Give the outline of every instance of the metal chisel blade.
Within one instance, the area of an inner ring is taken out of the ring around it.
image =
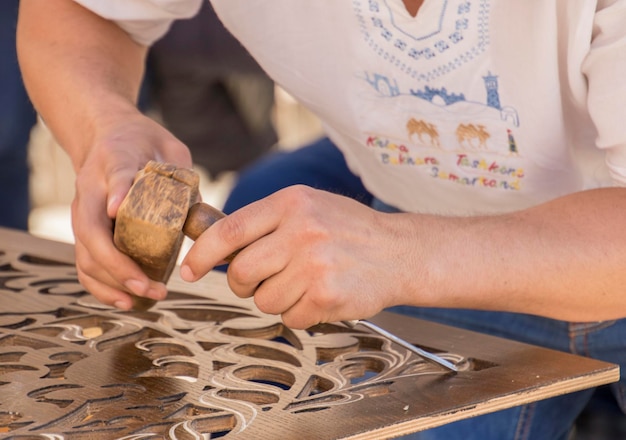
[[[421,357],[444,367],[452,371],[457,372],[458,368],[451,362],[441,357],[415,346],[371,322],[362,320],[353,320],[351,321],[341,321],[348,327],[353,328],[358,325],[361,325],[369,329],[391,341],[407,349]]]

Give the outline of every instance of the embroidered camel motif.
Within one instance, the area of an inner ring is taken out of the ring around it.
[[[490,138],[490,134],[486,131],[484,126],[481,124],[476,125],[472,124],[459,124],[456,131],[456,136],[459,143],[462,147],[468,147],[474,149],[478,148],[483,149],[487,148],[486,142]],[[478,145],[474,145],[474,140],[478,140]]]
[[[440,146],[440,142],[439,133],[437,130],[435,125],[431,123],[428,123],[422,120],[417,120],[414,118],[412,118],[408,121],[406,126],[409,138],[410,139],[415,135],[417,135],[420,142],[425,143],[423,135],[427,135],[429,138],[429,143],[433,146]]]

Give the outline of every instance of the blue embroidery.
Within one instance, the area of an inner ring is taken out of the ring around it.
[[[487,106],[492,107],[496,109],[501,110],[500,100],[498,90],[498,85],[497,76],[492,75],[490,72],[487,76],[483,76],[483,78],[487,92]]]
[[[449,94],[445,87],[438,89],[425,86],[424,90],[412,90],[409,92],[413,95],[428,101],[431,102],[436,96],[441,98],[444,101],[445,105],[450,105],[457,102],[466,100],[464,94],[457,94],[453,93]]]
[[[490,0],[435,0],[439,2],[438,20],[426,27],[416,28],[411,20],[398,15],[398,8],[391,8],[392,3],[400,0],[353,0],[353,6],[363,37],[373,53],[401,68],[402,72],[415,80],[429,82],[457,69],[464,64],[470,62],[483,52],[489,44],[488,32],[489,22]],[[449,52],[456,54],[453,58],[439,56]]]

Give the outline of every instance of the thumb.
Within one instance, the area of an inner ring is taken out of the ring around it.
[[[107,212],[108,218],[115,218],[122,202],[128,193],[134,181],[137,172],[133,170],[126,168],[115,173],[109,176],[108,181]]]

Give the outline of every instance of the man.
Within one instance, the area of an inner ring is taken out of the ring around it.
[[[203,234],[186,256],[180,273],[187,281],[197,280],[235,250],[242,249],[228,269],[228,283],[236,295],[253,298],[263,312],[281,314],[285,325],[303,329],[316,323],[368,317],[390,306],[409,307],[412,314],[625,364],[626,298],[626,188],[626,129],[621,115],[626,86],[625,2],[546,2],[378,0],[336,2],[213,0],[212,5],[224,23],[274,79],[320,117],[329,135],[374,198],[375,210],[347,197],[295,185],[241,208]],[[27,86],[36,107],[73,160],[78,176],[73,218],[79,279],[101,302],[129,309],[129,293],[161,300],[166,288],[150,280],[111,244],[111,222],[136,173],[150,158],[190,166],[190,153],[179,140],[134,109],[147,46],[164,33],[172,19],[195,14],[199,0],[135,1],[132,8],[122,0],[23,0],[18,34],[20,55]],[[592,390],[425,432],[423,438],[564,439]],[[623,381],[615,386],[623,395]]]

